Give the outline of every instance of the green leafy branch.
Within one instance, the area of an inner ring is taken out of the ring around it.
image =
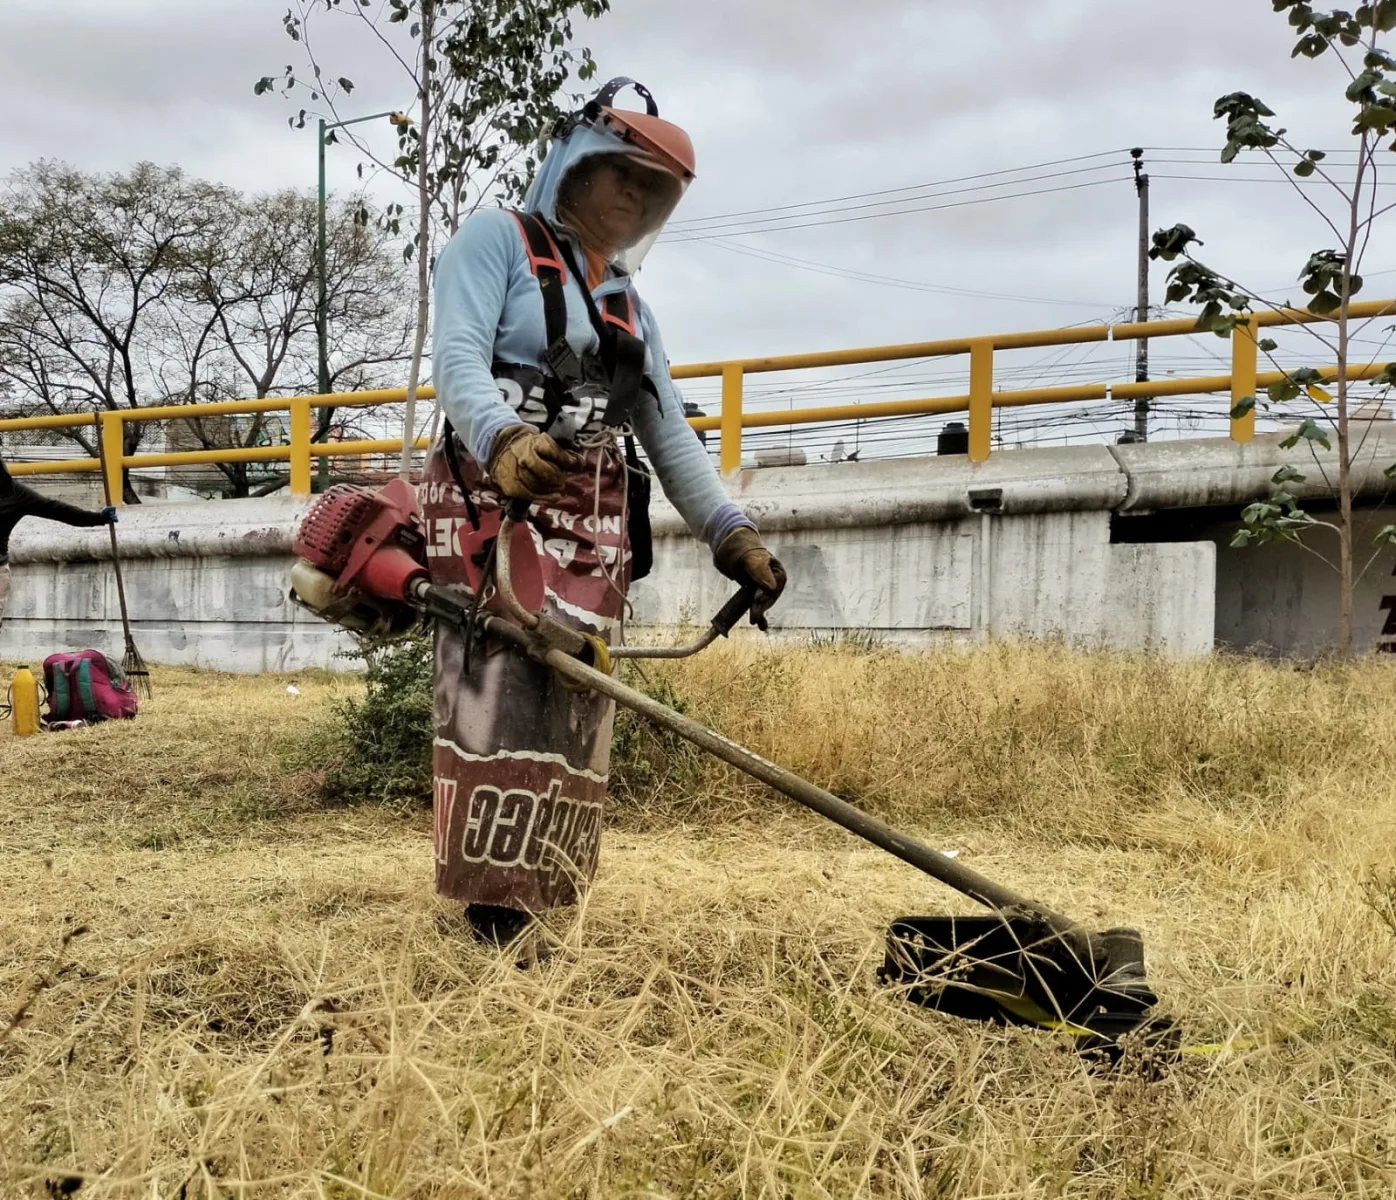
[[[1329,523],[1319,521],[1302,509],[1294,493],[1288,490],[1287,485],[1304,483],[1306,477],[1290,466],[1283,466],[1275,473],[1271,481],[1278,488],[1267,498],[1247,506],[1242,513],[1243,526],[1235,533],[1230,544],[1234,547],[1244,547],[1255,544],[1295,543],[1302,545],[1300,534],[1309,529]]]
[[[1236,549],[1259,544],[1293,543],[1309,549],[1300,536],[1309,529],[1322,528],[1340,535],[1339,525],[1318,519],[1303,509],[1297,496],[1289,487],[1305,484],[1307,477],[1292,466],[1284,465],[1270,479],[1276,490],[1267,498],[1247,506],[1242,513],[1242,527],[1233,536],[1230,545]],[[1280,444],[1290,450],[1303,441],[1329,448],[1329,440],[1312,421],[1305,421],[1298,431]],[[1386,525],[1373,538],[1376,554],[1389,547],[1396,547],[1396,525]],[[1396,463],[1383,471],[1386,478],[1396,481]],[[1327,557],[1319,555],[1327,563]]]
[[[386,26],[403,31],[389,37],[367,0],[293,0],[295,7],[282,18],[285,34],[297,43],[308,64],[309,78],[299,77],[292,66],[256,81],[254,94],[304,95],[339,121],[338,104],[355,89],[349,77],[332,77],[319,63],[312,40],[311,17],[318,13],[337,12],[357,18],[401,68],[420,99],[425,88],[433,117],[426,147],[417,122],[404,111],[393,116],[397,152],[379,157],[351,131],[330,131],[326,143],[337,144],[341,134],[373,165],[410,184],[417,178],[424,153],[427,157],[431,208],[450,232],[465,212],[491,194],[513,199],[522,193],[537,164],[533,147],[563,110],[577,100],[562,93],[568,78],[586,81],[595,77],[596,64],[588,48],[572,48],[573,14],[590,19],[609,11],[609,0],[535,0],[527,5],[504,0],[386,0]],[[383,213],[383,227],[392,234],[409,236],[403,256],[411,258],[423,231],[411,229],[400,204]],[[313,114],[304,108],[288,119],[293,128],[303,128]],[[423,45],[423,15],[428,16],[429,45]],[[402,33],[414,48],[411,56],[402,49]]]

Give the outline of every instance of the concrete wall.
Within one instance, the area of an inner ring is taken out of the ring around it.
[[[1159,648],[1181,653],[1203,653],[1213,646],[1213,545],[1112,546],[1109,513],[1127,497],[1129,482],[1108,447],[1088,446],[1002,453],[975,467],[964,455],[739,472],[731,484],[734,497],[756,521],[791,575],[791,587],[771,616],[772,628],[788,631],[866,630],[900,641],[993,636],[1058,637],[1075,644]],[[637,614],[652,623],[667,624],[715,610],[730,588],[708,565],[671,509],[655,513],[656,572],[635,587]]]
[[[1305,536],[1305,546],[1293,544],[1231,548],[1243,505],[1271,491],[1270,478],[1280,465],[1291,465],[1306,475],[1305,482],[1289,486],[1319,519],[1335,520],[1329,480],[1337,477],[1337,454],[1304,446],[1283,450],[1274,435],[1240,446],[1225,440],[1121,446],[1112,450],[1129,480],[1128,495],[1115,511],[1128,521],[1156,527],[1155,536],[1213,543],[1216,553],[1216,646],[1250,653],[1310,656],[1330,650],[1338,643],[1340,624],[1336,534],[1318,528]],[[1382,604],[1396,593],[1396,548],[1374,546],[1377,531],[1396,522],[1393,487],[1384,470],[1396,462],[1396,422],[1380,421],[1353,426],[1353,440],[1361,447],[1353,464],[1354,488],[1364,506],[1355,513],[1355,560],[1360,575],[1354,593],[1353,639],[1356,650],[1385,649],[1392,637],[1385,632],[1392,608]]]
[[[772,531],[768,539],[792,579],[784,599],[771,614],[772,628],[787,632],[864,630],[899,642],[1003,636],[1057,637],[1077,645],[1159,648],[1181,653],[1202,653],[1212,648],[1215,547],[1210,543],[1125,546],[1111,545],[1108,512],[990,515],[888,526]],[[718,609],[732,587],[713,571],[690,538],[669,535],[657,543],[655,574],[635,586],[637,619],[660,626],[699,619]]]
[[[150,662],[250,672],[350,666],[334,655],[353,641],[286,600],[291,537],[308,504],[280,499],[142,505],[124,510],[118,527],[124,580],[136,645]],[[51,652],[92,647],[120,657],[124,646],[107,530],[79,530],[31,519],[20,525],[11,543],[13,589],[0,633],[0,658],[37,662]]]
[[[758,522],[790,573],[791,586],[771,618],[781,632],[864,630],[901,642],[1005,636],[1053,637],[1080,646],[1150,647],[1181,654],[1207,653],[1215,643],[1305,653],[1332,642],[1334,583],[1297,548],[1229,550],[1230,513],[1267,490],[1270,475],[1289,457],[1271,438],[1242,447],[1225,440],[1118,447],[1095,446],[1004,452],[977,467],[961,456],[742,471],[728,483],[733,496]],[[246,671],[348,665],[334,655],[351,641],[286,601],[291,539],[308,503],[271,499],[148,505],[125,510],[119,527],[138,646],[151,661]],[[30,520],[11,542],[16,581],[0,638],[0,658],[36,660],[57,649],[122,649],[106,531],[81,531]],[[704,619],[731,591],[670,507],[655,505],[656,570],[634,588],[637,623],[663,626]],[[1382,632],[1381,597],[1396,590],[1388,564],[1380,561],[1359,596],[1359,645],[1371,646]],[[1120,539],[1111,522],[1139,519],[1138,527],[1170,510],[1206,514],[1168,537]],[[1368,490],[1389,486],[1377,468],[1396,459],[1396,432],[1380,429],[1368,440],[1374,450],[1359,474]],[[1396,518],[1373,513],[1372,529]]]
[[[1217,645],[1252,653],[1309,656],[1332,648],[1340,626],[1340,603],[1337,570],[1311,551],[1295,545],[1230,550],[1229,541],[1237,525],[1221,521],[1202,530],[1218,545],[1217,612]],[[1372,542],[1377,530],[1396,521],[1396,508],[1355,513],[1356,568],[1371,562],[1354,589],[1353,642],[1360,649],[1380,648],[1392,606],[1383,609],[1383,601],[1396,593],[1396,549],[1377,551]],[[1314,547],[1336,560],[1337,537],[1330,534],[1309,539]]]

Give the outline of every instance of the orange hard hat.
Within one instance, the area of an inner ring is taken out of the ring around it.
[[[686,185],[696,177],[695,153],[690,137],[682,128],[660,117],[657,102],[646,87],[629,78],[619,77],[609,81],[580,112],[562,120],[553,136],[566,136],[577,124],[586,123],[608,132],[643,151]],[[632,88],[646,101],[646,113],[617,109],[611,105],[617,93],[627,86]]]

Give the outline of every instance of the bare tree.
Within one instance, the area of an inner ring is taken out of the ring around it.
[[[293,191],[243,201],[219,244],[193,266],[183,292],[169,316],[170,337],[209,331],[201,342],[189,342],[181,361],[182,375],[170,381],[169,396],[190,402],[309,393],[317,390],[316,327],[315,199]],[[326,262],[327,302],[335,336],[329,359],[331,387],[348,391],[387,386],[410,355],[412,321],[410,279],[381,225],[360,220],[363,202],[358,198],[331,206]],[[255,413],[239,424],[221,420],[188,422],[205,447],[259,443],[267,432],[264,417]],[[333,431],[342,437],[367,432],[363,422],[384,419],[381,410],[321,408],[312,436],[321,442]],[[246,464],[219,464],[233,495],[245,495],[251,485]]]
[[[191,259],[216,228],[218,210],[232,195],[227,189],[186,179],[178,169],[141,164],[125,175],[93,176],[56,163],[39,163],[10,177],[0,202],[0,372],[23,402],[53,413],[139,407],[157,392],[162,358],[147,334],[161,304],[177,289]],[[143,432],[140,423],[127,424],[125,453],[133,453]],[[90,453],[97,453],[90,430],[68,433]],[[127,484],[126,499],[137,499]]]
[[[24,412],[62,414],[315,392],[315,198],[291,192],[253,198],[144,163],[125,175],[94,176],[50,163],[11,175],[0,208],[0,380],[10,404]],[[363,222],[361,199],[335,204],[327,258],[329,300],[338,335],[330,365],[336,385],[352,389],[384,385],[409,355],[410,283],[387,233],[377,222]],[[255,415],[248,422],[190,420],[195,443],[209,449],[264,442],[267,419]],[[244,496],[253,484],[247,464],[220,464],[225,492]],[[124,452],[135,453],[148,426],[128,421]],[[63,431],[91,455],[97,452],[90,428]],[[331,433],[330,412],[321,410],[317,441]],[[128,478],[124,490],[127,501],[137,500]],[[350,420],[364,420],[362,410],[347,410]]]

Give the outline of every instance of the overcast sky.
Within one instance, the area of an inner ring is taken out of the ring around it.
[[[829,348],[1068,324],[1110,317],[1134,302],[1137,213],[1126,148],[1146,146],[1152,166],[1153,227],[1185,221],[1199,231],[1216,266],[1282,294],[1309,252],[1335,241],[1293,191],[1257,168],[1226,168],[1214,161],[1223,129],[1210,118],[1214,98],[1233,89],[1257,92],[1305,145],[1346,145],[1345,107],[1333,64],[1290,60],[1291,33],[1267,0],[799,0],[614,0],[611,15],[580,30],[599,58],[600,77],[627,73],[650,85],[664,112],[692,133],[700,169],[675,221],[844,198],[840,213],[784,221],[809,227],[745,235],[740,224],[698,241],[678,230],[654,250],[640,278],[675,361]],[[284,0],[0,0],[0,163],[7,169],[47,156],[87,169],[118,170],[146,158],[249,190],[314,186],[314,132],[288,130],[283,100],[253,97],[253,81],[300,59],[281,29]],[[354,110],[365,113],[410,102],[400,83],[356,35],[328,46],[327,65],[355,78]],[[907,192],[902,216],[877,216],[863,195],[1051,162],[1058,165],[1004,177],[997,191],[955,192],[984,180]],[[332,185],[352,188],[356,158],[347,146],[334,155]],[[1368,272],[1396,267],[1396,243],[1389,237],[1374,241]],[[1395,276],[1373,277],[1370,296],[1396,287]],[[1164,268],[1155,268],[1154,295],[1160,299]],[[987,195],[1038,192],[984,203]]]

